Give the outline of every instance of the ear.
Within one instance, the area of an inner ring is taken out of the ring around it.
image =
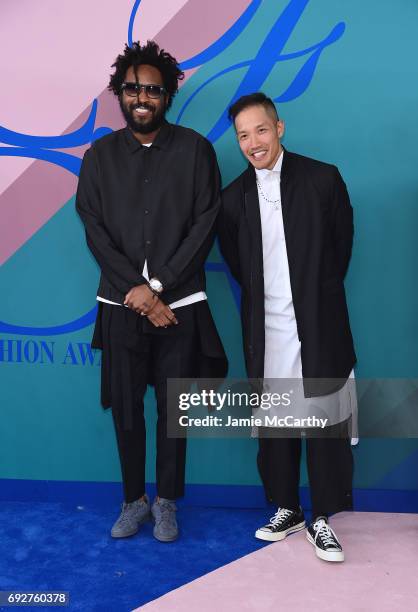
[[[285,124],[283,120],[278,120],[277,123],[276,127],[277,131],[277,134],[280,140],[283,137],[285,129]]]

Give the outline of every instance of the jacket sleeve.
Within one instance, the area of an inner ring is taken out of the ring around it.
[[[189,231],[167,263],[155,272],[155,277],[159,279],[163,286],[164,290],[176,288],[200,270],[203,266],[214,242],[216,221],[220,206],[220,175],[215,152],[211,144],[205,138],[198,141],[194,181],[194,201],[192,222]]]
[[[353,212],[346,186],[337,168],[335,168],[335,174],[333,196],[334,243],[338,266],[343,279],[345,277],[351,257],[354,231],[353,222]]]
[[[127,294],[132,287],[148,282],[134,267],[126,255],[121,252],[114,243],[103,222],[101,200],[99,185],[98,172],[94,149],[90,148],[85,153],[81,167],[76,198],[76,209],[82,220],[85,227],[87,244],[99,265],[104,276],[121,294]]]
[[[234,203],[231,199],[231,195],[225,191],[222,196],[222,201],[220,213],[218,219],[217,230],[220,249],[222,255],[237,282],[241,284],[241,278],[239,258],[238,239],[238,230],[231,210]]]

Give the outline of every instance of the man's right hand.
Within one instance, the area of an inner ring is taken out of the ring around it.
[[[173,325],[177,325],[178,322],[173,312],[170,307],[166,305],[158,298],[151,310],[147,315],[148,320],[156,327],[167,327]]]
[[[153,306],[156,299],[158,299],[153,293],[147,284],[143,284],[134,287],[127,293],[125,297],[124,304],[139,314],[142,313],[147,313]]]
[[[134,287],[130,290],[125,297],[124,304],[139,314],[146,315],[151,322],[157,327],[167,327],[174,324],[179,324],[172,310],[157,297],[146,284],[145,284]]]

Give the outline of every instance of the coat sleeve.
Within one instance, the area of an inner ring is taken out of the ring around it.
[[[216,220],[220,206],[220,175],[215,152],[211,144],[204,138],[198,140],[194,181],[194,193],[193,216],[189,231],[167,263],[155,272],[155,277],[159,279],[163,286],[164,290],[176,288],[195,274],[203,267],[214,241],[216,225]]]
[[[227,191],[223,191],[221,209],[218,221],[217,228],[220,250],[223,257],[230,269],[232,274],[239,284],[241,284],[241,278],[239,258],[238,239],[238,229],[233,215],[234,203],[235,205],[233,194]]]
[[[333,196],[333,218],[334,240],[335,250],[339,269],[343,278],[345,277],[351,257],[354,231],[353,222],[353,212],[346,186],[337,168],[335,168],[335,174]]]
[[[82,220],[85,227],[87,244],[99,265],[104,276],[121,294],[127,294],[132,287],[148,282],[135,268],[126,255],[119,250],[113,241],[103,222],[101,201],[97,167],[94,150],[90,149],[85,152],[81,168],[76,198],[76,209]]]

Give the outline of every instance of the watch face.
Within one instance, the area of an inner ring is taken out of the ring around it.
[[[156,279],[152,279],[150,282],[150,287],[156,291],[161,291],[162,287],[162,286],[161,282]]]

